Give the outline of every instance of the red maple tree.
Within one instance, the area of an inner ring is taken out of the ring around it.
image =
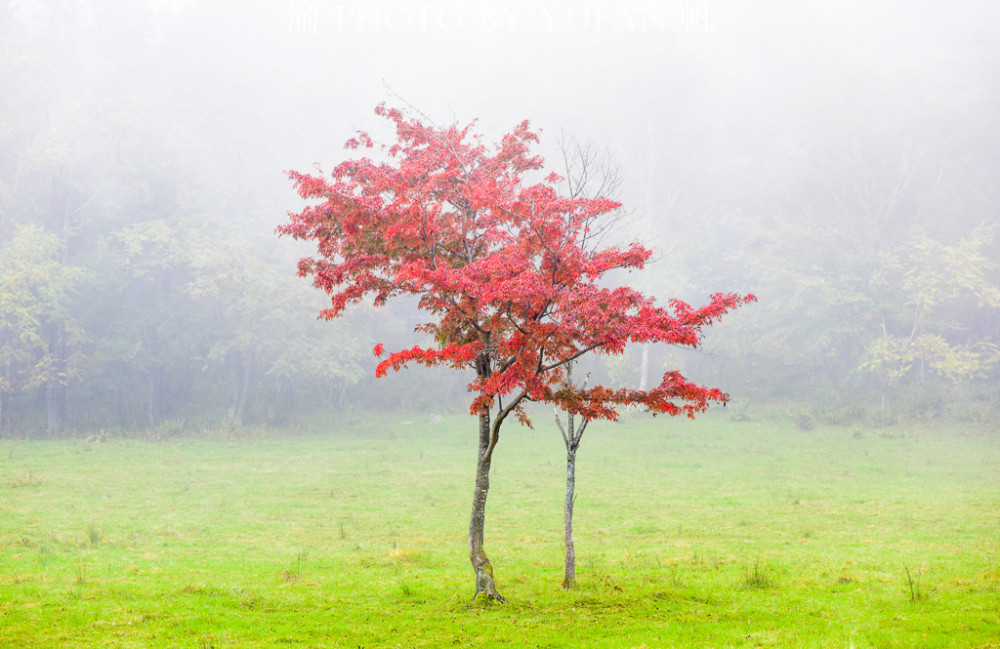
[[[395,124],[396,143],[380,146],[382,161],[363,156],[342,162],[333,169],[331,178],[289,171],[301,197],[314,202],[277,229],[280,234],[316,242],[318,256],[300,260],[298,272],[332,295],[331,306],[321,314],[335,319],[351,304],[371,297],[378,306],[397,295],[414,294],[430,319],[418,327],[435,342],[389,353],[376,367],[377,377],[412,363],[475,369],[470,410],[478,419],[478,457],[468,550],[476,579],[476,596],[502,602],[483,543],[486,504],[492,455],[503,423],[511,414],[526,423],[525,402],[546,402],[590,419],[616,419],[618,406],[637,404],[654,413],[693,415],[728,397],[719,390],[690,383],[678,371],[667,372],[658,386],[648,390],[614,389],[599,385],[578,388],[565,380],[568,364],[589,352],[621,354],[629,342],[656,342],[694,347],[699,344],[702,328],[754,296],[718,293],[699,309],[673,299],[666,308],[627,286],[611,288],[598,283],[612,269],[640,269],[652,253],[639,244],[599,248],[592,243],[594,222],[620,205],[605,198],[566,197],[557,192],[558,175],[528,185],[523,176],[540,172],[544,160],[530,153],[539,136],[524,121],[490,147],[468,126],[437,127],[383,103],[375,112]],[[347,149],[375,148],[370,134],[361,132],[347,143]],[[380,343],[373,351],[379,357],[386,355]]]

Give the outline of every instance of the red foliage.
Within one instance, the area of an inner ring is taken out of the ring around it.
[[[506,400],[508,409],[524,400],[549,402],[589,418],[615,419],[617,405],[638,404],[655,413],[695,415],[714,401],[726,401],[726,394],[688,382],[678,372],[667,372],[658,386],[646,391],[564,386],[566,364],[591,351],[609,354],[622,353],[627,343],[655,342],[696,347],[702,330],[731,309],[755,299],[753,295],[715,294],[706,305],[696,309],[676,299],[665,308],[630,287],[605,288],[597,280],[613,269],[640,269],[652,252],[638,244],[592,250],[588,244],[589,224],[620,205],[606,198],[567,198],[559,194],[554,173],[538,184],[525,185],[521,175],[542,169],[542,159],[529,153],[538,138],[525,121],[489,148],[465,126],[431,127],[382,104],[375,111],[395,123],[397,143],[383,148],[386,163],[363,157],[340,163],[330,179],[289,171],[301,197],[318,202],[292,215],[278,233],[317,242],[318,256],[301,260],[298,271],[333,296],[322,316],[336,318],[349,305],[371,295],[378,306],[397,294],[418,294],[420,307],[432,317],[418,328],[431,335],[438,345],[396,351],[377,364],[378,377],[412,363],[476,368],[477,377],[468,387],[477,395],[469,407],[474,414]],[[347,143],[348,149],[373,148],[370,135],[362,133]],[[381,343],[373,350],[376,356],[384,354]]]

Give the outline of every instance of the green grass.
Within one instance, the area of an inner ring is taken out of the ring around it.
[[[539,416],[535,431],[508,426],[496,453],[487,522],[487,545],[507,606],[474,606],[465,534],[471,500],[476,422],[470,417],[454,417],[434,426],[378,417],[335,429],[325,436],[243,441],[0,442],[0,647],[173,647],[198,649],[248,647],[962,647],[1000,648],[1000,438],[959,429],[908,431],[892,439],[872,431],[735,423],[714,416],[695,422],[661,419],[590,426],[578,456],[576,522],[579,588],[561,590],[564,448],[554,424]]]

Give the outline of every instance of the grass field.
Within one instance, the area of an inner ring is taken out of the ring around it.
[[[171,647],[198,649],[249,647],[911,647],[1000,647],[1000,436],[956,428],[878,431],[834,428],[804,432],[778,424],[734,423],[717,415],[696,422],[662,419],[590,426],[579,453],[576,530],[579,589],[561,590],[564,451],[555,424],[540,416],[535,432],[509,425],[498,448],[488,510],[486,545],[509,605],[474,606],[465,535],[472,488],[476,420],[470,417],[446,418],[443,424],[376,418],[333,426],[329,434],[288,439],[139,441],[0,442],[0,648]]]

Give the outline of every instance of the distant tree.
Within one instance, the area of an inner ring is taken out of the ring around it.
[[[193,276],[187,286],[187,293],[204,304],[216,324],[204,356],[205,366],[220,366],[229,383],[228,417],[241,424],[262,367],[266,367],[276,348],[280,347],[286,305],[277,269],[268,264],[260,247],[238,232],[227,232],[221,245],[214,241],[193,250],[192,258]]]
[[[968,340],[958,317],[962,298],[980,307],[1000,308],[1000,284],[996,279],[997,266],[982,250],[994,240],[992,230],[981,227],[952,245],[947,245],[924,236],[915,237],[904,251],[883,254],[878,275],[879,304],[877,330],[860,359],[858,370],[876,377],[879,385],[881,411],[889,409],[893,387],[908,375],[915,375],[921,385],[931,373],[956,383],[984,376],[987,369],[1000,359],[1000,346],[987,340]]]
[[[469,535],[469,554],[475,577],[475,598],[503,603],[484,545],[485,513],[491,463],[503,422],[512,414],[523,423],[530,423],[522,406],[529,401],[544,402],[589,419],[615,419],[618,405],[638,404],[654,413],[693,415],[728,397],[720,391],[689,382],[676,371],[667,372],[658,386],[648,390],[612,389],[599,385],[580,387],[566,382],[567,365],[591,351],[620,355],[628,342],[658,342],[697,346],[702,328],[753,297],[718,293],[698,310],[676,299],[663,308],[630,287],[605,288],[599,281],[612,269],[639,269],[652,253],[639,244],[586,250],[582,244],[590,235],[588,225],[596,216],[617,209],[620,204],[605,198],[566,198],[555,189],[561,180],[555,173],[530,186],[523,177],[541,170],[544,162],[529,149],[539,138],[524,121],[490,148],[472,133],[472,125],[438,127],[381,104],[375,112],[394,123],[397,142],[381,148],[386,158],[379,163],[365,156],[336,165],[332,178],[289,172],[302,198],[319,201],[294,215],[277,232],[317,243],[318,257],[301,259],[298,271],[333,296],[325,318],[339,317],[349,305],[372,295],[377,306],[399,295],[414,294],[432,319],[418,326],[434,342],[389,354],[375,369],[378,377],[413,363],[475,369],[470,410],[478,419],[478,456]],[[364,131],[347,143],[348,149],[375,147],[372,137]],[[373,353],[384,355],[379,343]]]
[[[107,379],[113,382],[119,409],[131,392],[144,401],[144,423],[151,427],[158,425],[169,413],[168,403],[172,385],[189,385],[195,350],[213,328],[196,303],[186,295],[185,288],[192,279],[191,242],[200,231],[196,224],[157,218],[123,227],[108,237],[104,254],[102,293],[106,299],[113,301],[114,307],[96,314],[93,329],[99,337],[96,351],[106,368]]]
[[[0,430],[3,426],[5,396],[27,389],[45,388],[47,425],[50,432],[57,432],[64,417],[50,397],[55,387],[63,388],[78,375],[82,358],[80,345],[85,335],[71,311],[72,299],[86,275],[83,269],[59,263],[60,240],[58,236],[40,226],[24,225],[17,228],[12,239],[0,248]]]
[[[281,419],[292,411],[295,379],[344,385],[356,383],[362,376],[361,364],[371,348],[369,337],[349,330],[349,322],[337,328],[320,326],[315,320],[314,301],[318,296],[301,283],[280,270],[267,256],[265,249],[243,233],[225,230],[222,245],[214,240],[192,247],[191,260],[194,275],[187,287],[188,294],[204,305],[213,322],[213,336],[208,340],[203,358],[205,369],[219,369],[229,380],[229,417],[243,424],[252,393],[265,376],[274,381],[275,395],[274,419]]]

